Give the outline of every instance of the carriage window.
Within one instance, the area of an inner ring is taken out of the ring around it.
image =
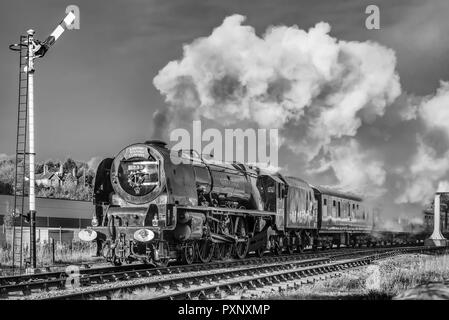
[[[334,199],[333,201],[333,205],[335,208],[336,204],[336,201]]]
[[[306,211],[308,211],[310,207],[310,203],[309,194],[307,191],[305,191],[306,195]]]
[[[324,199],[323,201],[323,205],[327,205],[327,199]]]

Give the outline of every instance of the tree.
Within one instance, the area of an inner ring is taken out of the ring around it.
[[[69,158],[68,158],[63,165],[63,172],[66,173],[71,173],[74,168],[76,169],[77,168],[77,164],[76,163],[73,159]]]
[[[0,193],[3,194],[13,194],[13,190],[15,175],[15,159],[11,158],[7,158],[0,161]]]
[[[37,186],[35,190],[38,197],[57,198],[63,198],[77,200],[90,200],[92,196],[92,186],[95,175],[95,170],[91,168],[85,163],[79,162],[79,166],[73,159],[69,158],[62,164],[63,173],[65,174],[62,185],[57,187]],[[15,164],[15,157],[9,157],[1,158],[0,163],[0,194],[6,194],[10,195],[14,194]],[[46,164],[49,172],[55,172],[59,171],[60,166],[59,162],[53,162],[52,160],[48,160],[36,165],[35,169],[36,173],[42,173],[44,164]],[[73,177],[71,174],[75,168],[79,168],[79,174],[82,174],[81,178]],[[25,194],[27,194],[29,187],[29,181],[25,181]],[[28,177],[30,173],[27,166],[25,174]]]
[[[13,184],[14,183],[15,173],[15,160],[13,159],[7,159],[0,161],[0,181],[4,182],[5,183]]]
[[[9,213],[5,215],[4,214],[3,220],[3,224],[7,227],[12,227],[14,224],[14,218],[12,214],[12,213],[13,212]]]
[[[50,172],[57,172],[59,169],[60,163],[58,162],[53,162],[52,160],[48,160],[44,163],[46,164],[49,171]]]

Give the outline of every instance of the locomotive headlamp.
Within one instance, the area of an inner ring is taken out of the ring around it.
[[[91,241],[97,238],[97,234],[96,231],[89,229],[83,229],[85,230],[81,230],[78,234],[78,236],[81,240],[86,241]]]

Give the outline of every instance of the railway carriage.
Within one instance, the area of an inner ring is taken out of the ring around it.
[[[327,247],[335,245],[339,248],[341,244],[353,246],[364,244],[368,244],[373,224],[373,216],[371,208],[362,202],[362,198],[352,194],[339,192],[328,188],[314,186],[315,195],[319,204],[318,208],[320,236],[320,242],[322,246]]]

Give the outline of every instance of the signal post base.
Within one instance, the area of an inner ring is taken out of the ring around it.
[[[429,238],[424,241],[424,244],[425,246],[440,247],[448,246],[449,245],[449,241],[448,240],[443,238],[444,239],[435,239]]]

